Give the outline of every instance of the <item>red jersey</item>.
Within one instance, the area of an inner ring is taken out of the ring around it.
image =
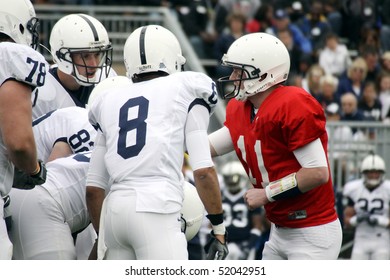
[[[252,105],[249,101],[243,102],[232,99],[227,105],[225,126],[229,129],[237,155],[247,172],[255,188],[265,187],[268,183],[279,179],[299,170],[301,166],[292,152],[319,138],[322,143],[325,153],[327,154],[328,139],[325,127],[326,121],[323,109],[316,99],[304,90],[300,88],[291,86],[279,86],[264,100],[251,123]],[[279,200],[265,205],[267,217],[270,221],[280,226],[293,228],[313,226],[328,223],[338,218],[335,209],[335,199],[331,177],[327,183],[295,197]]]

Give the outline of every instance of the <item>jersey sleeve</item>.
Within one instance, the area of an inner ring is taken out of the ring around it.
[[[1,63],[2,67],[0,84],[7,80],[12,79],[28,84],[33,88],[43,86],[45,82],[45,79],[49,66],[42,55],[28,46],[21,45],[13,43],[2,43],[0,47],[1,49]]]
[[[300,92],[293,96],[295,97],[287,102],[284,102],[280,112],[283,117],[280,119],[282,128],[282,133],[290,151],[293,151],[321,137],[326,131],[325,127],[326,121],[324,112],[320,104],[310,95],[306,93]]]
[[[214,111],[218,101],[218,96],[215,82],[211,78],[206,75],[202,73],[192,72],[181,72],[186,75],[186,79],[187,91],[191,93],[194,100],[190,103],[189,112],[192,107],[199,104],[205,106],[208,110],[211,116]]]

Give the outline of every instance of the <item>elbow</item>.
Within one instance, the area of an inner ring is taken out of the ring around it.
[[[209,178],[215,174],[215,170],[214,167],[209,167],[205,168],[201,168],[196,170],[194,170],[194,177],[196,181],[201,181],[205,180]]]
[[[322,168],[317,168],[313,175],[314,175],[315,180],[316,180],[318,185],[322,185],[327,183],[328,182],[330,178],[329,171],[327,167],[320,167]]]

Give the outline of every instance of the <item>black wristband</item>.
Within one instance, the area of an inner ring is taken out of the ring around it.
[[[210,220],[210,221],[212,225],[218,225],[223,223],[223,213],[219,213],[221,214],[209,214],[205,216]]]

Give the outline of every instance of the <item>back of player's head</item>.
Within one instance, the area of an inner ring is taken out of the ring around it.
[[[170,74],[181,71],[186,60],[182,55],[182,51],[178,40],[172,32],[162,26],[156,25],[146,25],[138,28],[131,33],[127,39],[124,48],[124,60],[128,77],[133,79],[140,75],[151,73],[159,73]]]
[[[124,76],[112,76],[114,77],[109,77],[105,79],[95,86],[90,95],[88,99],[88,101],[86,105],[86,108],[90,108],[97,97],[101,95],[102,93],[114,88],[132,84],[131,80],[128,78]]]
[[[229,192],[233,193],[237,193],[243,189],[247,187],[248,182],[247,178],[248,178],[244,168],[240,162],[238,161],[231,161],[222,166],[221,173],[222,174],[224,183]]]
[[[50,36],[50,46],[54,62],[58,65],[58,69],[66,74],[74,76],[78,83],[86,86],[99,83],[105,70],[106,77],[111,68],[112,60],[112,46],[107,31],[101,22],[91,16],[84,14],[71,14],[63,17],[53,26]],[[94,66],[90,65],[83,59],[83,62],[77,64],[74,60],[74,55],[79,55],[84,56],[89,54],[94,55],[98,55],[98,64]],[[96,75],[92,78],[81,75],[76,67],[86,67],[86,72],[92,72],[100,69],[99,76]]]
[[[39,35],[37,30],[38,24],[38,20],[33,6],[30,0],[1,0],[0,9],[0,33],[3,33],[16,43],[30,46],[36,49],[38,45],[39,41]]]
[[[361,164],[361,171],[363,178],[365,186],[369,188],[374,188],[378,186],[383,182],[385,173],[386,172],[386,168],[384,160],[378,155],[374,154],[370,154],[364,158]]]

